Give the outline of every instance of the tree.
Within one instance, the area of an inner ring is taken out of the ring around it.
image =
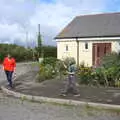
[[[15,57],[15,58],[17,62],[24,61],[32,61],[33,59],[33,54],[32,49],[23,47],[24,46],[20,46],[13,44],[0,44],[0,62],[2,62],[5,56],[9,53],[14,57]],[[36,56],[36,53],[35,54]]]
[[[43,46],[42,48],[44,51],[44,57],[57,57],[57,47],[53,46]]]
[[[43,55],[42,44],[42,40],[40,32],[40,24],[38,25],[39,29],[38,27],[39,30],[37,40],[38,44],[37,49],[38,55],[38,59],[39,57],[43,57]]]

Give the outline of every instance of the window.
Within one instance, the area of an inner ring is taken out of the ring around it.
[[[66,45],[66,51],[68,51],[68,45]]]
[[[85,43],[85,49],[88,49],[88,43]]]

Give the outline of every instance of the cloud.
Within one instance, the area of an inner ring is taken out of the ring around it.
[[[27,26],[31,23],[29,22],[32,15],[33,15],[35,11],[35,7],[36,5],[32,3],[34,2],[29,2],[25,0],[1,0],[0,3],[0,30],[1,32],[0,37],[0,41],[6,43],[6,42],[13,43],[16,39],[20,41],[24,44],[25,44],[25,33]]]
[[[41,31],[44,36],[46,36],[45,38],[53,39],[60,31],[62,29],[76,16],[82,14],[86,14],[102,12],[103,11],[105,7],[104,0],[73,0],[57,0],[52,3],[50,3],[46,5],[46,3],[42,3],[37,6],[36,8],[36,12],[32,18],[31,19],[31,24],[34,26],[39,23],[41,24]],[[47,42],[49,43],[48,39]]]
[[[36,39],[38,28],[38,24],[42,25],[41,26],[41,30],[42,38],[44,40],[44,44],[55,45],[56,42],[53,39],[60,31],[62,29],[76,16],[82,14],[98,13],[106,10],[106,7],[108,3],[108,0],[73,0],[25,0],[0,0],[0,32],[1,30],[0,38],[0,42],[7,42],[12,43],[14,42],[23,45],[28,45],[26,44],[32,45],[34,42],[34,46],[36,43]]]

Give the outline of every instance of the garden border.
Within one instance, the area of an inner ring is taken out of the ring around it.
[[[77,106],[78,105],[86,105],[92,107],[96,107],[108,109],[108,108],[111,109],[120,109],[120,105],[107,104],[97,103],[90,102],[78,101],[70,99],[68,100],[64,99],[52,98],[40,96],[36,96],[28,95],[21,93],[10,90],[9,90],[3,86],[1,86],[1,90],[8,95],[11,95],[17,98],[21,98],[21,100],[28,100],[42,103],[43,102],[53,103],[60,104],[73,105]]]

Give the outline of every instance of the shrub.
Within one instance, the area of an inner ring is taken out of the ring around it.
[[[63,77],[63,76],[67,74],[66,71],[67,69],[65,64],[63,63],[65,62],[60,60],[56,62],[55,71],[56,71],[56,75],[59,76],[60,81]]]
[[[116,83],[119,83],[116,81],[119,81],[120,77],[120,54],[118,53],[112,52],[114,53],[108,54],[102,59],[102,68],[104,79],[106,83],[106,86],[116,86]]]
[[[115,85],[116,87],[120,87],[120,80],[116,80],[118,81],[115,81]]]
[[[56,62],[59,61],[57,58],[51,57],[47,57],[49,58],[43,58],[45,59],[41,62],[39,72],[37,78],[38,81],[40,82],[46,80],[51,79],[55,77],[56,77],[57,72],[56,69]]]
[[[82,84],[90,84],[91,81],[93,77],[92,72],[93,72],[91,67],[85,66],[84,63],[82,63],[79,68],[78,71],[78,75],[79,83]]]
[[[53,67],[55,67],[56,63],[57,60],[58,62],[58,59],[54,57],[48,57],[44,58],[41,64],[43,65],[47,65],[48,64],[52,66]]]
[[[58,60],[58,59],[53,57],[49,57],[47,58],[43,58],[45,59],[41,62],[40,67],[40,68],[37,79],[39,82],[42,81],[49,79],[51,79],[57,76],[61,77],[60,78],[60,81],[65,74],[66,76],[66,71],[68,67],[68,66],[70,63],[74,63],[76,61],[72,58],[73,59],[69,58],[65,59],[65,61]]]
[[[40,68],[37,78],[37,81],[41,82],[42,81],[54,78],[54,74],[55,76],[54,71],[53,67],[48,64],[46,65],[42,65],[41,63]]]
[[[43,46],[44,53],[44,57],[52,57],[50,56],[54,57],[57,57],[57,47],[53,46]]]
[[[96,82],[97,80],[97,83],[101,85],[105,85],[105,82],[102,69],[99,67],[100,68],[95,68],[92,74],[93,74],[93,78]]]

